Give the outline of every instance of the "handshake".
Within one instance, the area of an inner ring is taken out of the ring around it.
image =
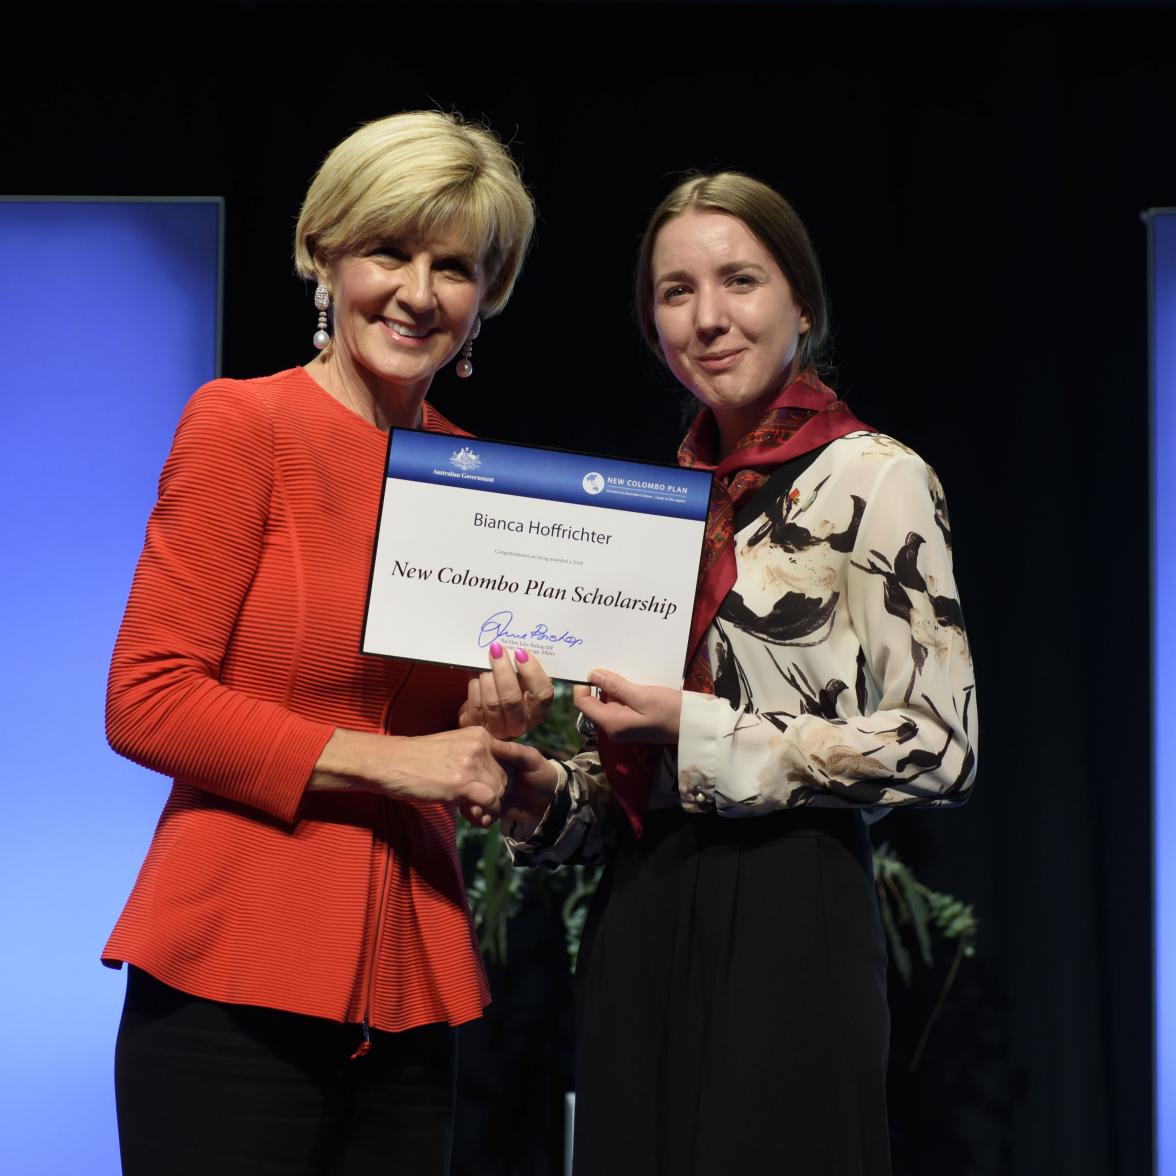
[[[481,741],[467,765],[473,779],[479,776],[478,750],[487,753],[500,768],[499,789],[493,794],[493,780],[478,780],[475,794],[458,801],[461,811],[472,823],[487,827],[496,816],[518,823],[537,822],[545,813],[562,774],[554,763],[531,746],[513,741],[538,727],[545,719],[554,697],[554,686],[536,658],[520,648],[513,656],[497,641],[489,647],[491,669],[470,679],[468,697],[459,710],[459,728]],[[637,685],[614,673],[592,671],[592,687],[579,685],[574,688],[574,705],[614,742],[677,743],[683,692],[671,688]]]

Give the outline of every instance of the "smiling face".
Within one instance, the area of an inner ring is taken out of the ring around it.
[[[654,325],[664,358],[677,379],[714,413],[719,429],[721,452],[725,454],[754,426],[786,380],[801,336],[811,328],[809,317],[797,306],[787,279],[772,256],[739,218],[725,213],[690,209],[664,223],[653,244],[651,269]]]
[[[322,278],[331,292],[334,309],[330,364],[350,381],[358,381],[383,402],[390,391],[399,403],[420,402],[437,370],[456,355],[472,329],[486,285],[482,264],[454,234],[438,233],[422,239],[395,239],[373,243],[322,268]]]

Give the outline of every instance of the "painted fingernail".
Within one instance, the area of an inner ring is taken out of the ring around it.
[[[501,644],[497,642],[493,642],[489,648],[491,656],[495,658],[500,658],[503,654],[503,648]]]
[[[530,660],[528,653],[523,648],[516,651],[514,656],[516,663],[525,663]]]

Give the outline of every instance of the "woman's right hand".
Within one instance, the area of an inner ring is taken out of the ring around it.
[[[471,727],[422,736],[394,736],[337,729],[324,747],[307,788],[312,791],[361,791],[407,800],[457,805],[469,822],[485,827],[498,815],[507,782],[506,771],[494,756],[495,741],[482,726]]]
[[[558,785],[560,773],[554,762],[529,745],[495,741],[495,754],[510,770],[510,781],[502,801],[501,814],[502,820],[525,824],[539,822],[547,811]]]

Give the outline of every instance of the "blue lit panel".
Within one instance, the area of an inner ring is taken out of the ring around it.
[[[1149,214],[1152,375],[1154,622],[1154,787],[1156,1094],[1157,1176],[1176,1176],[1176,209]]]
[[[167,781],[117,758],[104,744],[103,707],[107,665],[162,465],[180,410],[193,389],[218,372],[221,201],[23,200],[0,200],[0,244],[6,301],[0,444],[0,534],[5,545],[0,590],[4,640],[0,703],[6,730],[3,820],[0,824],[0,922],[8,951],[0,981],[0,1172],[36,1176],[116,1174],[119,1168],[113,1096],[113,1046],[124,986],[123,974],[100,966],[98,955],[135,878],[167,790]]]

